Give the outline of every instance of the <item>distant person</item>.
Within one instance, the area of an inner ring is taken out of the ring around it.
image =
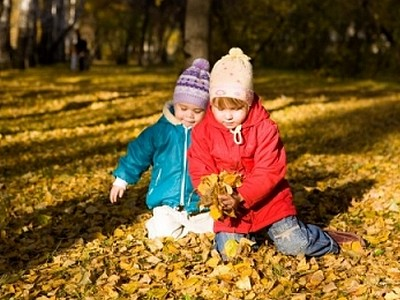
[[[147,208],[152,209],[152,216],[145,224],[149,238],[167,237],[180,238],[185,236],[188,232],[201,233],[212,232],[213,220],[208,212],[200,211],[198,204],[199,198],[193,187],[188,173],[187,156],[187,150],[191,141],[191,130],[203,119],[209,100],[209,61],[199,58],[194,61],[192,65],[182,73],[178,79],[174,90],[173,99],[164,105],[163,114],[157,122],[143,131],[138,137],[129,143],[126,155],[121,158],[117,167],[113,174],[116,178],[110,192],[110,203],[116,203],[124,194],[128,184],[135,184],[141,177],[143,173],[151,167],[151,178],[146,199]]]
[[[77,70],[82,71],[87,70],[89,69],[90,61],[89,48],[88,50],[87,42],[85,39],[81,38],[80,31],[76,30],[75,34],[76,34],[71,51],[71,69],[73,70]]]
[[[70,48],[71,48],[70,59],[70,67],[72,71],[77,71],[78,69],[78,55],[77,53],[75,44],[73,43]]]
[[[341,232],[327,232],[315,225],[305,224],[298,219],[290,186],[285,178],[286,168],[286,153],[276,123],[270,119],[269,114],[262,105],[261,101],[253,90],[253,76],[250,58],[238,48],[232,48],[229,53],[216,62],[210,74],[210,104],[205,117],[193,130],[192,143],[188,151],[189,171],[195,187],[199,185],[202,177],[223,172],[223,171],[242,174],[242,185],[234,190],[231,195],[219,195],[219,200],[225,212],[235,211],[235,216],[225,216],[215,221],[214,227],[216,248],[223,258],[227,259],[225,247],[227,242],[232,240],[239,242],[241,238],[260,240],[256,237],[269,237],[281,253],[289,255],[321,256],[328,253],[339,253],[339,243],[351,240],[358,240],[358,236]]]

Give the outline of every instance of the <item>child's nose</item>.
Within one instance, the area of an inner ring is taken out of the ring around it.
[[[190,118],[194,118],[195,114],[193,111],[188,110],[188,115]]]
[[[232,113],[228,111],[226,112],[225,113],[225,119],[227,120],[231,120],[232,118]]]

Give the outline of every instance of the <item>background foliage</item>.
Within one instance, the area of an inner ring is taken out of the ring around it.
[[[212,249],[212,235],[189,236],[176,242],[170,240],[152,241],[145,238],[144,221],[151,216],[143,204],[149,178],[147,173],[137,185],[129,189],[126,197],[116,205],[109,204],[108,193],[113,179],[111,174],[128,141],[136,137],[142,129],[157,120],[163,105],[171,96],[178,71],[174,69],[145,69],[133,66],[94,65],[90,72],[73,73],[63,66],[5,71],[0,74],[0,197],[0,294],[2,299],[344,299],[398,299],[400,295],[400,247],[399,192],[400,180],[398,173],[400,149],[400,85],[392,80],[347,80],[334,77],[320,77],[313,73],[301,72],[287,72],[257,69],[255,73],[255,86],[278,125],[288,153],[288,176],[302,220],[326,227],[359,233],[368,241],[367,250],[349,246],[338,255],[329,255],[316,259],[283,256],[270,243],[252,253],[244,244],[240,257],[227,264],[223,263]]]
[[[242,47],[254,60],[257,65],[278,68],[318,70],[320,74],[347,76],[361,75],[370,77],[380,73],[397,73],[400,66],[400,21],[397,15],[400,8],[400,2],[395,0],[356,0],[352,1],[340,0],[295,0],[206,0],[211,2],[210,12],[199,17],[209,19],[210,29],[209,40],[203,41],[209,49],[208,57],[213,63],[232,46]],[[88,41],[93,59],[114,61],[119,64],[158,65],[174,64],[181,67],[188,54],[184,50],[186,40],[185,33],[185,16],[200,15],[193,11],[190,15],[186,10],[186,2],[203,0],[121,0],[114,1],[93,0],[0,0],[0,68],[16,67],[21,68],[31,67],[40,64],[51,64],[68,61],[74,29],[79,28],[84,38]]]

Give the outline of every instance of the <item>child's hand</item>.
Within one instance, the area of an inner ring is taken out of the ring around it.
[[[230,195],[218,195],[219,203],[222,205],[222,209],[225,211],[235,211],[243,200],[241,196],[239,194],[235,193],[234,193]]]
[[[109,198],[111,203],[116,203],[118,200],[119,197],[120,199],[123,195],[125,191],[125,188],[119,186],[113,185],[111,189]]]

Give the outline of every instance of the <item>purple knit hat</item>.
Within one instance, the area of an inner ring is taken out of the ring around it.
[[[204,109],[207,107],[209,100],[209,88],[210,72],[209,74],[210,64],[206,59],[198,58],[193,61],[192,65],[183,72],[178,79],[176,85],[173,96],[173,103],[187,103],[195,105]]]

